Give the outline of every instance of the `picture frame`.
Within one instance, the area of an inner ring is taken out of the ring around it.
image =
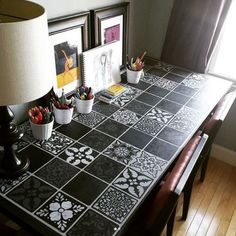
[[[121,51],[120,60],[120,68],[124,67],[126,63],[127,46],[128,38],[128,12],[129,2],[122,3],[106,7],[93,10],[91,10],[91,34],[92,40],[91,38],[92,47],[94,47],[108,43],[114,40],[120,40],[120,53]]]
[[[72,95],[80,85],[82,85],[81,73],[80,58],[80,54],[84,51],[88,50],[91,46],[90,27],[90,12],[88,11],[82,13],[74,14],[48,20],[49,34],[49,39],[54,51],[55,60],[56,76],[54,83],[53,88],[56,94],[61,95],[62,89],[67,96]]]

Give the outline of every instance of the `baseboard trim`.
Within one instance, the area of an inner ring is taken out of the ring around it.
[[[234,166],[236,166],[236,152],[233,151],[219,145],[213,144],[211,152],[211,156],[219,160]]]

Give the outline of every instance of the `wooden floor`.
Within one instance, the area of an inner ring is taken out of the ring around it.
[[[220,236],[236,236],[236,168],[211,157],[205,181],[202,184],[199,180],[199,176],[197,175],[194,185],[188,217],[186,221],[180,221],[182,197],[179,201],[175,224],[174,231],[174,236],[185,236],[183,235],[191,236],[195,235],[200,236],[205,236],[203,235],[211,236],[215,235]]]

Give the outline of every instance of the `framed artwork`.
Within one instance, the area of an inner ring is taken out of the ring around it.
[[[98,9],[92,10],[91,13],[91,29],[92,43],[92,47],[94,47],[115,41],[120,41],[120,66],[124,66],[126,61],[127,46],[128,36],[128,9],[129,3],[125,2],[123,3],[114,5]]]
[[[90,48],[91,44],[90,42],[89,15],[89,11],[84,13],[76,14],[53,19],[49,20],[48,24],[49,26],[49,35],[51,46],[53,47],[55,59],[56,77],[54,84],[54,90],[59,96],[63,88],[66,95],[70,95],[74,93],[76,89],[82,84],[81,79],[80,54]]]

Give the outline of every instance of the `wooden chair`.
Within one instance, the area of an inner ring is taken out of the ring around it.
[[[212,146],[212,145],[219,130],[235,99],[236,93],[235,91],[227,94],[223,97],[216,107],[212,112],[212,114],[209,118],[205,123],[203,127],[203,132],[207,134],[209,137],[207,141],[205,150],[202,157],[203,158],[201,166],[201,173],[200,178],[201,182],[203,182],[205,178],[208,163]]]
[[[154,190],[151,194],[145,201],[146,205],[143,206],[138,212],[136,217],[125,235],[133,235],[137,236],[140,235],[144,236],[149,235],[153,235],[157,236],[161,234],[165,226],[167,225],[167,235],[171,236],[173,231],[174,223],[175,216],[177,203],[180,195],[183,191],[190,177],[192,172],[196,165],[198,161],[207,139],[207,135],[200,136],[198,132],[189,142],[183,150],[179,156],[178,159],[166,180],[160,187],[158,191]],[[188,185],[188,191],[191,191],[192,189],[190,185]]]

